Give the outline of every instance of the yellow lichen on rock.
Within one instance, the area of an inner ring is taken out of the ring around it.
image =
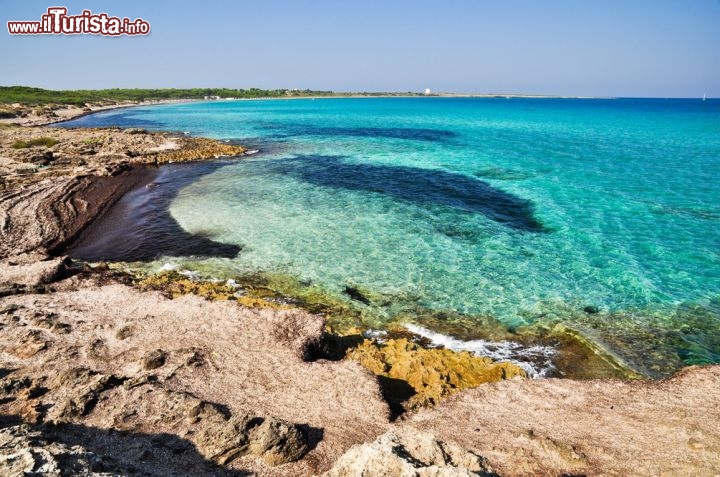
[[[177,298],[184,295],[191,294],[202,296],[211,300],[234,300],[245,306],[259,308],[286,309],[290,307],[258,297],[239,294],[237,288],[224,282],[194,280],[176,272],[165,272],[159,274],[151,275],[137,281],[136,285],[145,290],[150,289],[165,292],[173,298]]]
[[[157,156],[157,163],[177,162],[198,160],[224,156],[234,156],[243,154],[246,150],[242,147],[223,143],[215,140],[204,138],[184,138],[183,147],[178,149],[173,149],[161,152]]]
[[[368,340],[347,352],[346,358],[356,361],[377,375],[389,378],[391,387],[399,381],[405,381],[416,393],[402,404],[406,409],[435,404],[462,389],[474,387],[487,382],[494,382],[517,377],[527,377],[523,369],[513,364],[505,362],[496,362],[489,358],[479,357],[467,352],[457,352],[442,348],[426,349],[404,338],[388,340],[381,344]]]

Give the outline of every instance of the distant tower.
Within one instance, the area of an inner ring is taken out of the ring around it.
[[[426,88],[424,92],[425,95],[429,95],[431,94],[431,90],[430,88]]]

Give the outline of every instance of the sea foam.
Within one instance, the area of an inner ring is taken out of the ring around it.
[[[551,347],[538,345],[526,346],[520,343],[511,341],[497,341],[475,340],[465,341],[435,332],[414,324],[405,324],[404,327],[409,331],[430,341],[434,346],[441,347],[455,351],[467,351],[479,356],[488,357],[500,361],[507,361],[517,365],[524,369],[530,378],[541,378],[551,376],[556,369],[553,363],[553,359],[557,354],[557,350]]]

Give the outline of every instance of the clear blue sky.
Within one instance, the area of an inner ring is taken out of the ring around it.
[[[429,86],[435,91],[528,93],[574,95],[681,97],[720,96],[720,0],[555,0],[361,1],[206,0],[194,2],[177,0],[81,1],[0,0],[0,85],[21,84],[55,89],[126,87],[239,87],[322,89],[341,91],[420,91]],[[54,36],[13,36],[7,33],[7,20],[38,20],[49,6],[66,5],[72,15],[85,10],[133,19],[141,17],[150,23],[153,31],[146,37]]]

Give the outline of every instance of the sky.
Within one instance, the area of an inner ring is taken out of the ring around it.
[[[103,0],[0,0],[0,85],[26,85],[52,89],[196,87],[261,88],[292,88],[343,91],[423,91],[426,87],[438,92],[547,94],[577,96],[686,97],[720,97],[720,0],[455,0],[435,1],[225,0],[127,0],[122,2]],[[79,14],[85,9],[114,16],[145,19],[152,27],[148,36],[105,37],[97,35],[9,35],[6,21],[39,20],[49,6],[67,6],[69,14]]]

